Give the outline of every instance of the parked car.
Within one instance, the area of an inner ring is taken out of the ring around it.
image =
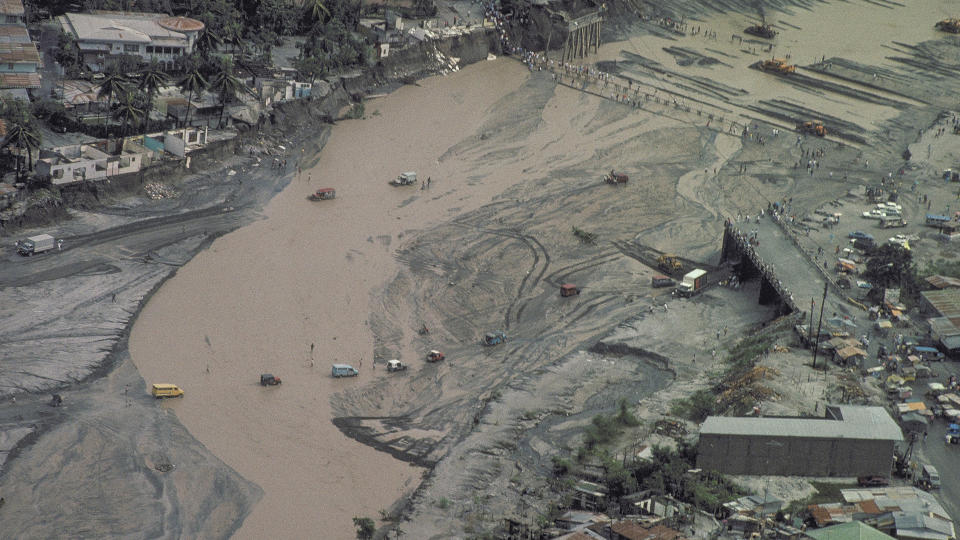
[[[407,370],[407,366],[398,360],[396,359],[392,359],[387,362],[387,368],[388,372],[403,371]]]
[[[853,239],[864,239],[874,241],[874,237],[871,234],[860,231],[853,231],[848,234],[848,238]]]
[[[879,475],[875,475],[871,476],[866,476],[858,477],[857,482],[859,486],[866,487],[880,487],[889,485],[889,478]]]

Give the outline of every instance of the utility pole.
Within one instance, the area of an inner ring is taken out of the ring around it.
[[[812,341],[813,323],[813,317],[814,313],[813,312],[815,308],[815,299],[811,298],[810,318],[810,322],[808,326],[808,342]]]
[[[824,282],[824,290],[819,317],[817,334],[816,341],[814,344],[814,348],[812,366],[816,370],[816,362],[822,326],[822,321],[825,302],[828,290],[828,282]]]

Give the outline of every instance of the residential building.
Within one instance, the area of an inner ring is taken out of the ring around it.
[[[173,69],[176,58],[193,53],[198,35],[205,28],[202,22],[185,17],[172,17],[165,14],[104,11],[95,11],[91,13],[68,13],[58,18],[62,30],[73,36],[80,50],[83,63],[91,70],[96,72],[103,71],[118,55],[135,55],[146,61],[157,60],[164,69]]]
[[[698,468],[729,474],[757,474],[854,477],[859,476],[889,476],[893,463],[894,445],[903,440],[900,428],[883,407],[838,406],[826,406],[825,418],[775,417],[708,417],[701,427],[697,461]]]
[[[0,24],[9,25],[25,25],[25,10],[21,0],[0,0]]]
[[[41,59],[34,43],[0,42],[0,88],[9,89],[36,89],[41,87],[41,81],[39,70]]]
[[[31,41],[25,26],[25,11],[21,0],[0,0],[0,89],[17,98],[28,99],[27,90],[41,88],[41,77],[39,71],[41,64],[41,59],[35,44]]]

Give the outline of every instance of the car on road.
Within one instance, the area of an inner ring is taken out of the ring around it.
[[[855,239],[874,240],[874,238],[871,234],[860,231],[853,231],[848,234],[848,238]]]
[[[887,217],[887,212],[877,208],[873,209],[862,213],[862,217],[868,219],[881,219]]]
[[[875,475],[871,476],[866,476],[858,477],[857,482],[859,486],[866,487],[881,487],[889,485],[889,478],[879,475]]]

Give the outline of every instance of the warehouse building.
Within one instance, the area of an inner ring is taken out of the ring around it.
[[[696,467],[728,474],[822,476],[826,477],[889,476],[892,467],[895,443],[903,440],[900,428],[883,408],[839,405],[827,406],[825,418],[775,417],[708,417],[701,428]]]

